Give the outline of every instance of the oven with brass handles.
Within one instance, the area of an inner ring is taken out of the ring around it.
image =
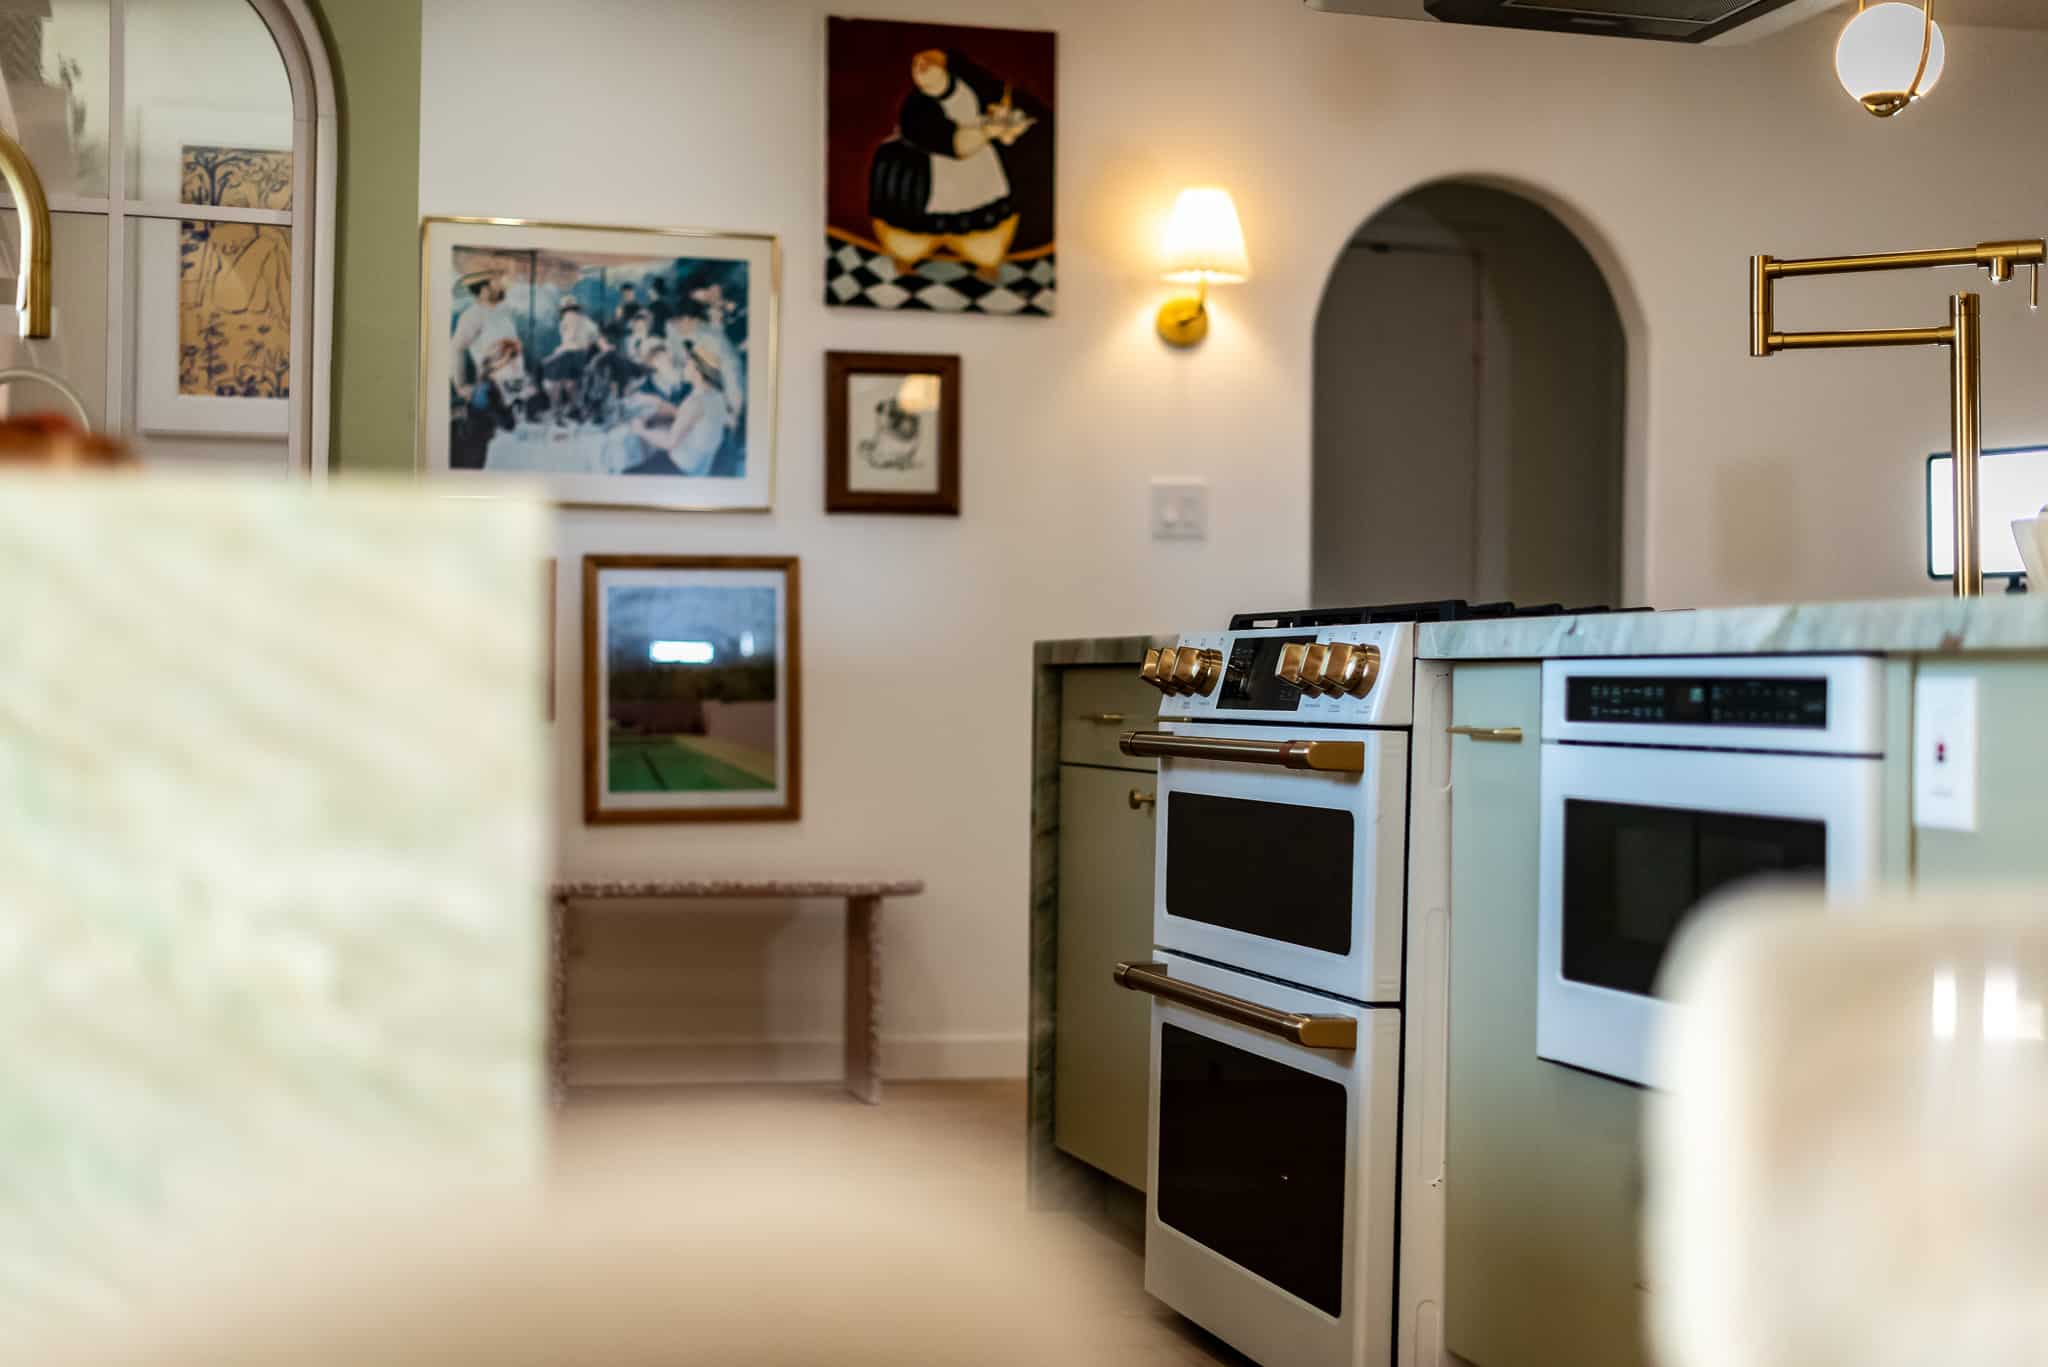
[[[1119,741],[1123,755],[1157,758],[1153,943],[1356,1001],[1393,1002],[1400,998],[1403,888],[1409,736],[1404,730],[1246,724],[1176,719],[1171,730],[1126,732]]]
[[[1146,1263],[1146,1289],[1260,1362],[1326,1364],[1386,1363],[1392,1359],[1400,1026],[1400,1010],[1365,1007],[1166,951],[1153,962],[1118,964],[1118,981],[1151,997]]]

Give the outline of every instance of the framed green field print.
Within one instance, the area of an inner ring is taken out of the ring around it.
[[[585,819],[589,824],[794,820],[800,816],[799,565],[796,557],[719,557],[608,555],[584,560]]]

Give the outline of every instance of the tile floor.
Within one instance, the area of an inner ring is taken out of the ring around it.
[[[1087,1348],[1063,1360],[1075,1367],[1249,1367],[1250,1361],[1145,1294],[1142,1285],[1142,1255],[1131,1235],[1103,1222],[1067,1214],[1024,1215],[1024,1089],[1022,1082],[889,1084],[880,1107],[859,1106],[833,1086],[574,1089],[558,1149],[568,1166],[600,1162],[608,1142],[627,1135],[637,1147],[656,1134],[682,1152],[746,1152],[761,1168],[784,1162],[814,1170],[827,1165],[867,1195],[900,1182],[906,1195],[894,1208],[950,1203],[987,1213],[991,1227],[1013,1217],[1028,1221],[1043,1242],[1027,1257],[1011,1239],[993,1257],[1018,1256],[1020,1268],[1044,1268],[1048,1302]]]

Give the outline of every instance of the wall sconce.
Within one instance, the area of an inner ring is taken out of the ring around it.
[[[1836,50],[1836,71],[1845,90],[1877,117],[1892,117],[1935,88],[1945,69],[1945,38],[1933,16],[1934,0],[1922,0],[1920,5],[1891,0],[1871,6],[1859,0],[1858,11],[1843,31]]]
[[[1243,283],[1249,276],[1249,264],[1239,217],[1228,190],[1206,187],[1182,190],[1172,210],[1164,238],[1165,281],[1198,285],[1196,295],[1171,298],[1158,311],[1156,325],[1160,337],[1172,346],[1189,347],[1201,342],[1207,333],[1206,291],[1210,284]]]

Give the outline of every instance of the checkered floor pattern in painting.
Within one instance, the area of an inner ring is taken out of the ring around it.
[[[826,303],[838,306],[1000,315],[1052,316],[1055,304],[1056,260],[1054,254],[1001,264],[994,279],[984,278],[975,268],[956,260],[932,258],[907,271],[888,255],[833,236],[826,237]]]

